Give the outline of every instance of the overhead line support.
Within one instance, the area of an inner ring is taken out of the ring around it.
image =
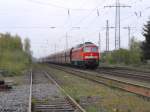
[[[110,27],[109,25],[109,21],[107,19],[106,23],[106,27],[103,28],[106,28],[106,51],[108,52],[110,50],[109,43],[110,42],[109,35],[109,30],[114,28],[116,27]]]
[[[122,5],[120,4],[120,0],[116,0],[116,5],[103,6],[106,8],[106,7],[109,8],[116,8],[115,21],[115,48],[116,50],[121,48],[121,39],[120,34],[121,36],[120,29],[120,8],[125,8],[129,7],[129,8],[132,6]]]
[[[136,28],[135,27],[131,27],[129,26],[127,27],[123,27],[123,28],[128,30],[128,46],[130,50],[131,44],[131,32],[132,28]]]

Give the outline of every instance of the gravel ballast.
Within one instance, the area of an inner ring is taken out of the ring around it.
[[[44,74],[44,72],[38,71],[39,70],[33,72],[33,82],[32,95],[34,99],[39,100],[48,100],[58,98],[62,98],[63,96],[59,89],[57,88],[55,84],[52,83]]]
[[[49,84],[37,84],[33,85],[33,88],[32,93],[35,99],[40,100],[46,100],[58,98],[62,98],[63,96],[61,94],[60,90],[58,90],[58,89],[55,85]]]
[[[29,90],[29,86],[27,85],[22,85],[24,86],[20,86],[14,87],[14,89],[10,91],[4,92],[0,92],[0,112],[27,112],[28,106]]]

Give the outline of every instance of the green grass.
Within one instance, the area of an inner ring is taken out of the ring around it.
[[[9,51],[6,51],[2,53],[0,57],[0,68],[6,70],[8,72],[7,75],[20,75],[24,69],[26,69],[29,64],[29,58],[21,51],[17,51],[13,52]]]
[[[86,108],[87,112],[99,112],[99,110],[104,110],[101,112],[150,112],[150,102],[138,97],[135,95],[134,94],[118,90],[118,89],[109,88],[103,85],[97,84],[75,76],[70,75],[64,72],[52,69],[49,68],[49,71],[55,73],[55,77],[61,81],[61,84],[66,91],[68,93],[78,102],[80,102],[81,97],[85,96],[86,97],[99,96],[101,99],[97,105],[90,106]]]
[[[100,110],[96,108],[98,107],[89,106],[88,108],[87,106],[87,111],[90,112],[98,112]]]

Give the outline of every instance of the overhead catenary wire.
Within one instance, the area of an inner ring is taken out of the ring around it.
[[[87,16],[82,19],[81,19],[79,23],[88,16],[99,6],[99,4],[95,9],[90,12]],[[67,31],[65,32],[68,32],[72,30],[72,28],[68,28],[70,29]],[[60,38],[61,38],[65,36],[61,36]],[[76,26],[78,23],[75,25]],[[69,14],[68,16],[70,16]],[[71,25],[72,25],[72,24],[71,23]],[[64,35],[65,35],[65,34],[64,33]],[[59,40],[60,40],[60,39],[59,38]]]
[[[95,18],[94,19],[95,21]]]
[[[47,5],[47,6],[55,7],[56,8],[64,9],[67,10],[70,9],[70,10],[74,10],[74,11],[90,11],[93,10],[93,9],[83,9],[83,8],[70,8],[70,7],[63,7],[63,6],[60,6],[55,4],[47,2],[47,3],[38,0],[26,0],[33,3],[36,3],[37,4],[46,6]],[[94,9],[95,9],[95,8]]]
[[[98,6],[99,8],[101,4],[103,9],[104,3],[103,1],[103,4],[99,3],[96,7],[89,12],[88,15],[85,16],[77,22],[74,26],[78,26],[77,25],[82,23],[84,21],[96,10],[97,12]],[[73,29],[69,28],[67,32],[71,31]],[[59,37],[62,38],[64,36]],[[106,1],[105,0],[105,2],[106,2]],[[65,37],[65,34],[64,35]]]
[[[134,3],[135,3],[135,2],[134,1]]]
[[[23,25],[22,27],[12,27],[12,28],[16,28],[17,29],[18,28],[18,29],[47,29],[46,27],[33,27],[32,25],[31,27],[24,27]],[[70,9],[70,10],[75,10],[75,11],[82,11],[82,9],[81,10],[78,10],[78,9]],[[68,10],[68,7],[62,7],[62,9]],[[67,27],[68,29],[72,30],[71,25],[70,28],[69,27]],[[90,10],[88,9],[88,10],[83,10],[83,11],[91,11],[91,9]],[[96,11],[97,9],[94,10],[94,13],[96,13]],[[137,2],[141,0],[138,0],[134,2]],[[58,29],[59,28],[62,29],[62,28],[58,27],[56,29]],[[131,19],[128,17],[127,20]],[[30,0],[30,1],[35,1],[35,0]],[[54,7],[59,7],[59,6],[54,6]],[[94,21],[95,19],[93,19],[93,22],[96,22]],[[82,22],[78,24],[82,24]],[[50,4],[48,4],[48,7]],[[102,11],[102,13],[105,13]],[[99,19],[99,18],[96,18],[96,19]],[[85,21],[86,19],[82,21]],[[105,19],[104,17],[103,19]],[[90,28],[89,26],[88,28]],[[62,37],[64,37],[63,35]],[[91,24],[92,22],[90,23]],[[7,27],[4,27],[7,28]],[[11,27],[8,27],[11,28]],[[89,16],[87,18],[89,17]],[[82,29],[82,28],[80,27]],[[44,4],[43,5],[44,5]],[[45,4],[46,5],[46,4]],[[53,5],[53,4],[52,4]],[[55,5],[55,4],[54,4]],[[148,7],[147,7],[148,8]],[[100,10],[101,11],[101,10]],[[133,12],[134,12],[134,11]],[[72,13],[72,12],[71,13]],[[101,12],[100,12],[101,13]],[[91,16],[91,15],[90,16]],[[134,16],[134,15],[133,16]],[[77,25],[78,26],[78,25]],[[3,27],[2,28],[3,28]],[[48,28],[49,29],[49,28]],[[97,32],[97,31],[96,31]],[[85,34],[86,35],[86,34]]]
[[[141,19],[145,17],[146,16],[142,16],[141,17],[136,19],[137,21],[137,23],[134,18],[133,20],[132,18],[132,20],[127,23],[129,23],[133,26],[136,26],[136,31],[135,29],[134,33],[131,34],[137,33],[135,32],[138,30],[140,30],[141,32],[142,28],[140,27],[139,28],[141,29],[138,29],[139,24],[137,24],[138,20],[140,23],[141,23]],[[130,18],[135,16],[136,17],[134,14],[131,15],[123,19],[122,21],[126,21],[131,19]],[[141,11],[142,15],[144,14],[142,13],[146,13],[144,12],[149,11],[147,6],[146,8],[145,8],[142,10]],[[143,24],[139,25],[141,26]],[[133,25],[134,24],[136,25]]]

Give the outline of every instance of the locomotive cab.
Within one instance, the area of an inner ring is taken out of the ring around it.
[[[98,66],[99,64],[99,56],[98,47],[92,44],[93,45],[88,45],[83,47],[83,57],[84,65],[89,68],[90,66],[90,68],[94,68]]]
[[[78,66],[83,66],[87,68],[96,68],[99,64],[99,56],[98,47],[94,44],[90,42],[86,42],[86,43],[78,45],[78,46],[72,49],[72,53],[71,54],[72,60],[71,60],[73,65]]]
[[[70,49],[60,52],[54,54],[46,57],[45,60],[45,62],[49,62],[58,64],[62,64],[73,65],[82,67],[91,68],[96,68],[99,64],[99,59],[100,55],[99,57],[98,47],[94,44],[90,42],[87,42],[83,44],[80,44]]]

